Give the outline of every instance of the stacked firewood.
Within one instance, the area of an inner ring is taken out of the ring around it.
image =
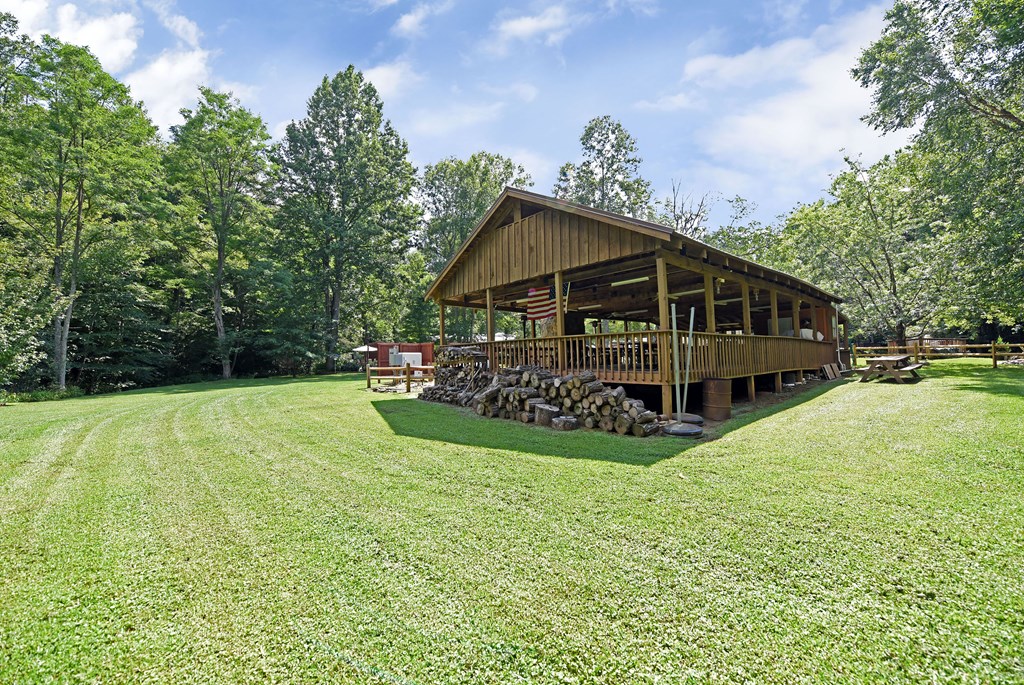
[[[469,406],[480,416],[516,420],[526,423],[534,422],[560,430],[571,430],[582,427],[645,437],[659,432],[661,428],[656,412],[646,409],[642,400],[628,398],[623,387],[606,387],[591,370],[560,377],[543,368],[532,366],[517,366],[494,374],[461,368],[457,372],[441,374],[439,368],[434,388],[427,388],[420,397],[430,400]]]
[[[435,384],[424,389],[420,396],[423,399],[468,407],[476,395],[490,384],[493,376],[487,370],[488,360],[486,354],[476,348],[445,348],[440,351],[435,359]]]

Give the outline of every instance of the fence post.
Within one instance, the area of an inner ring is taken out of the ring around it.
[[[367,389],[370,389],[371,385],[370,367],[367,359],[366,368],[366,385]]]
[[[851,345],[852,350],[851,354],[852,354],[851,364],[854,368],[858,365],[857,358],[857,348],[856,344]]]
[[[997,367],[997,362],[996,343],[994,340],[992,343],[991,351],[993,368],[995,369],[999,367]]]
[[[405,370],[406,390],[407,394],[411,392],[411,382],[412,378],[411,363],[406,361]]]

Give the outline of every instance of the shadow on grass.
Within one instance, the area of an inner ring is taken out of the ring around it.
[[[407,398],[380,399],[370,402],[396,435],[440,442],[544,456],[605,461],[641,466],[649,466],[665,459],[677,456],[707,441],[813,399],[842,384],[837,382],[823,385],[791,397],[777,404],[747,412],[717,427],[701,439],[664,436],[644,439],[592,430],[561,432],[544,427],[515,421],[483,418],[464,408]]]
[[[937,378],[945,378],[948,386],[961,391],[974,392],[1024,399],[1024,366],[1003,366],[993,369],[990,361],[972,360],[944,360],[938,363],[934,362],[923,371]]]
[[[357,373],[314,376],[278,377],[243,379],[220,380],[137,389],[113,394],[122,395],[173,395],[197,393],[228,389],[270,387],[300,384],[317,384],[350,382],[354,380],[365,380],[365,375]],[[110,394],[85,396],[90,398],[109,397]]]

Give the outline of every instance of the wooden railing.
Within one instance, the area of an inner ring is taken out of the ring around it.
[[[486,353],[493,368],[512,367],[523,364],[538,365],[561,374],[592,370],[605,382],[656,384],[670,383],[673,379],[672,343],[670,331],[639,331],[624,333],[590,334],[530,339],[520,339],[472,344]],[[813,370],[837,360],[836,343],[812,341],[793,337],[694,333],[690,380],[696,382],[709,378],[734,378],[787,371]],[[679,355],[685,355],[687,334],[679,333]]]
[[[376,366],[366,366],[366,378],[367,388],[371,387],[371,380],[388,380],[395,384],[405,382],[406,392],[411,392],[412,381],[420,382],[434,379],[434,366],[414,366],[408,363],[403,366],[386,367]]]
[[[853,346],[853,364],[857,365],[857,360],[875,356],[902,354],[912,356],[916,362],[931,359],[972,357],[979,358],[991,358],[994,369],[997,365],[999,360],[1024,355],[1024,344],[1017,343],[1009,344],[1002,343],[968,344],[959,344],[955,346],[939,347],[920,345],[915,342],[906,346],[889,345],[883,346]]]

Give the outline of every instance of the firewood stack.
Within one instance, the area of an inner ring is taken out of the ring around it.
[[[501,370],[495,375],[476,365],[473,357],[466,357],[470,370],[454,361],[443,369],[437,367],[435,387],[425,389],[420,398],[470,407],[480,416],[538,423],[559,430],[570,430],[583,427],[644,437],[658,433],[661,428],[657,413],[646,409],[642,401],[628,398],[623,387],[610,388],[601,383],[590,370],[561,377],[537,366],[521,366]]]

